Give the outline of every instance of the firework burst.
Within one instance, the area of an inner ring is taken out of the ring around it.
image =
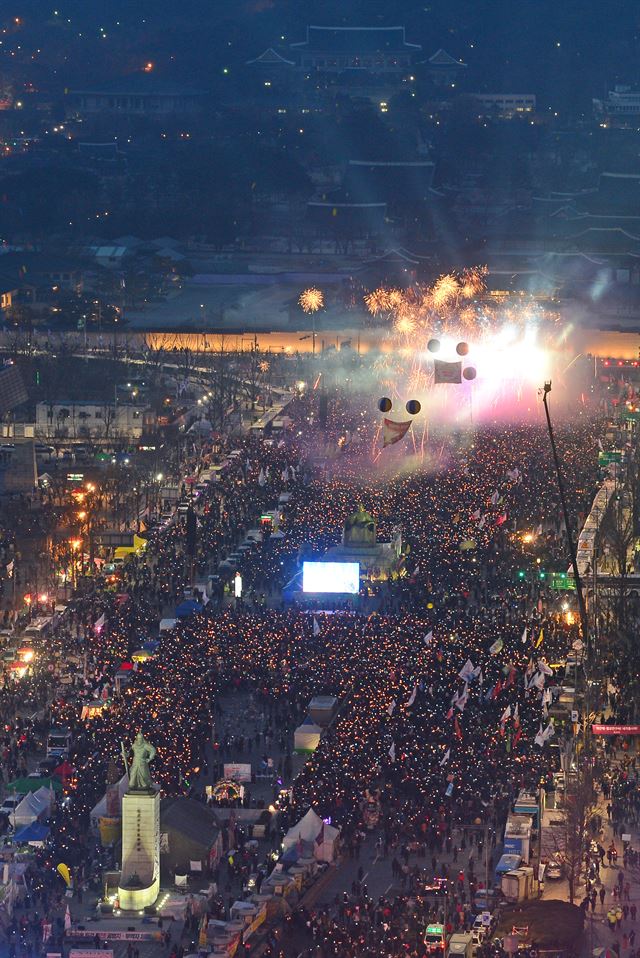
[[[324,307],[324,296],[321,290],[311,287],[304,290],[299,297],[298,302],[304,313],[315,313]]]

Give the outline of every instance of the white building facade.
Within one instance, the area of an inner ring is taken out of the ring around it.
[[[126,403],[99,403],[61,400],[54,402],[41,402],[36,405],[36,436],[40,438],[65,438],[79,440],[139,439],[143,435],[144,416],[145,410],[143,406]]]

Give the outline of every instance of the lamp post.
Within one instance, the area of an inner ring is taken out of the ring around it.
[[[590,633],[582,582],[577,559],[577,553],[570,524],[564,484],[548,404],[548,396],[551,390],[551,380],[544,382],[543,393],[543,402],[556,475],[566,533],[570,559],[576,587],[582,634],[585,645],[587,669],[586,670],[584,731],[585,743],[588,739],[588,730],[590,715],[590,694],[589,677],[591,661],[591,648]]]

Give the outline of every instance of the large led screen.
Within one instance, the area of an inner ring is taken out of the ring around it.
[[[359,590],[359,562],[324,562],[304,561],[303,566],[303,593],[338,593],[357,594]]]

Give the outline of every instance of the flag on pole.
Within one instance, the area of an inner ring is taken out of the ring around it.
[[[489,653],[492,655],[499,653],[502,649],[504,645],[504,642],[502,638],[498,638],[489,648]]]
[[[544,631],[541,627],[538,638],[535,644],[535,648],[538,648],[542,643],[544,639]]]
[[[414,703],[416,698],[417,692],[417,685],[418,684],[414,685],[413,691],[410,697],[405,706],[405,708],[407,708],[411,707]]]
[[[426,636],[424,636],[423,641],[425,645],[429,646],[433,639],[433,634],[432,630],[428,632]]]
[[[455,701],[452,703],[461,711],[463,712],[469,698],[468,687],[465,683],[465,687],[463,693],[455,696]]]
[[[458,740],[462,740],[462,732],[457,716],[456,716],[454,720],[454,728],[455,734]]]
[[[70,913],[69,904],[67,904],[65,912],[64,921],[64,929],[66,933],[71,929],[72,921]]]
[[[388,753],[391,760],[391,762],[395,762],[396,754],[395,743],[392,743]]]
[[[394,711],[396,707],[396,701],[394,698],[388,707],[387,712],[389,716],[392,716]]]
[[[94,633],[99,636],[105,624],[106,619],[105,617],[105,613],[101,613],[103,614],[98,618],[94,624]]]
[[[446,752],[445,752],[443,757],[439,764],[440,764],[441,767],[445,765],[449,760],[450,756],[450,748],[447,748]]]
[[[524,645],[526,643],[527,639],[527,628],[526,625],[522,634],[521,641]]]
[[[466,662],[458,674],[461,679],[466,683],[475,678],[476,674],[473,664],[469,658]]]
[[[511,717],[511,705],[508,705],[506,709],[504,711],[499,722],[504,723]]]
[[[313,635],[317,637],[320,633],[320,626],[315,616],[313,618]]]

